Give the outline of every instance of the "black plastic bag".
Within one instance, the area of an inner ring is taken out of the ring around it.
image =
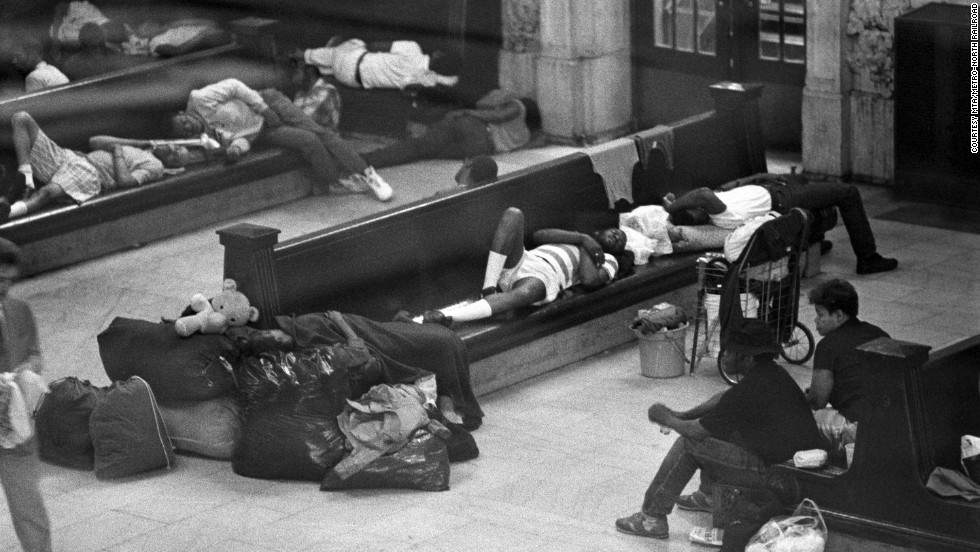
[[[343,365],[329,363],[330,347],[304,349],[295,353],[273,352],[244,358],[235,374],[244,407],[243,433],[232,459],[234,473],[244,476],[267,479],[289,479],[319,481],[345,454],[345,439],[337,424],[337,416],[344,408],[349,392],[348,373]]]
[[[110,388],[93,386],[89,381],[70,376],[55,381],[49,384],[50,391],[40,399],[35,415],[38,455],[43,460],[60,466],[85,470],[94,470],[95,451],[90,431],[90,418],[95,407],[104,400]]]
[[[407,444],[398,450],[378,458],[343,481],[333,470],[329,470],[323,478],[320,487],[322,491],[374,488],[399,488],[429,491],[444,491],[449,489],[450,464],[445,441],[424,428],[420,428],[412,435]]]

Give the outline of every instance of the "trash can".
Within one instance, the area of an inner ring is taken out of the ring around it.
[[[664,330],[651,334],[645,334],[635,330],[639,343],[641,372],[643,376],[654,378],[671,378],[683,375],[685,371],[685,340],[688,324],[684,323],[683,325],[673,330]]]

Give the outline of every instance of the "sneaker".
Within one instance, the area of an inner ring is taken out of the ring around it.
[[[331,191],[339,191],[339,193],[366,193],[370,188],[367,178],[362,175],[354,173],[344,178],[339,178],[337,181],[337,186],[331,186]]]
[[[379,201],[386,201],[390,200],[393,194],[393,191],[389,184],[378,175],[373,167],[368,167],[364,172],[364,176],[368,185]]]
[[[898,261],[893,258],[885,258],[876,253],[872,256],[858,261],[856,270],[857,274],[862,275],[872,274],[894,270],[898,266]]]
[[[689,511],[699,511],[711,513],[712,511],[712,506],[710,498],[704,493],[700,491],[696,491],[688,495],[683,495],[678,498],[675,503],[678,508]]]
[[[666,516],[649,516],[640,511],[630,516],[617,519],[615,523],[616,529],[622,532],[638,536],[661,539],[665,539],[669,537],[669,528]]]

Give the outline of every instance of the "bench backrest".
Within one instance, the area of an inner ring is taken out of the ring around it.
[[[226,78],[235,77],[256,88],[276,86],[281,80],[270,61],[243,57],[239,46],[229,45],[105,74],[0,102],[0,155],[11,156],[13,147],[10,117],[18,111],[26,111],[35,119],[46,134],[63,147],[88,151],[88,137],[99,134],[138,138],[159,138],[169,133],[169,116],[186,106],[189,91]]]
[[[604,187],[586,154],[577,153],[506,176],[492,185],[446,197],[425,201],[276,244],[278,230],[252,225],[237,225],[218,232],[225,247],[225,272],[263,313],[296,313],[330,309],[365,315],[377,319],[389,319],[397,309],[417,310],[446,305],[472,295],[481,281],[492,233],[504,208],[514,206],[525,211],[527,233],[546,227],[574,228],[580,213],[610,213]],[[701,181],[699,185],[716,186],[728,180],[766,170],[760,140],[753,149],[743,136],[757,132],[758,120],[745,115],[753,109],[759,91],[723,83],[719,110],[676,124],[675,173],[692,172],[716,179]],[[700,168],[708,156],[736,160],[707,171]],[[711,137],[715,133],[733,134],[724,140]]]

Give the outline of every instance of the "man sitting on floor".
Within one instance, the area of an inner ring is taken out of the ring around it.
[[[274,89],[255,91],[237,79],[227,79],[190,92],[186,110],[172,117],[172,124],[177,134],[186,137],[194,137],[206,132],[224,146],[227,160],[234,162],[249,151],[253,142],[260,139],[272,145],[295,151],[311,166],[316,177],[314,191],[322,193],[337,183],[354,193],[373,192],[379,201],[388,201],[392,196],[392,189],[359,154],[336,133],[317,124],[280,92]]]
[[[664,199],[664,207],[671,215],[673,224],[703,224],[710,223],[726,229],[735,229],[748,221],[773,210],[785,215],[793,208],[798,207],[814,211],[835,206],[839,211],[857,258],[857,274],[870,274],[894,270],[898,264],[897,259],[883,257],[877,253],[875,239],[865,212],[863,200],[857,188],[853,185],[831,182],[810,182],[804,185],[787,184],[774,175],[761,174],[736,181],[718,191],[704,187],[693,190],[677,198],[669,193]]]
[[[676,504],[683,509],[711,512],[712,485],[719,483],[766,489],[765,471],[768,465],[787,460],[797,451],[821,448],[822,442],[803,393],[789,374],[773,361],[779,350],[769,325],[758,319],[742,319],[733,323],[726,335],[721,362],[728,373],[743,373],[743,379],[735,386],[686,411],[677,412],[660,403],[653,404],[648,411],[650,421],[679,434],[646,492],[641,511],[615,522],[617,530],[640,536],[665,539],[669,537],[668,515]],[[691,495],[680,496],[683,489],[699,469],[701,473],[699,490]]]
[[[344,85],[356,88],[387,88],[402,89],[414,85],[429,87],[438,85],[453,86],[458,83],[459,61],[456,56],[438,50],[431,55],[424,54],[419,44],[413,41],[376,42],[369,44],[360,39],[341,41],[340,37],[332,37],[325,47],[309,49],[295,53],[293,57],[317,68],[322,75],[333,75]]]
[[[532,239],[538,246],[528,252],[524,246],[524,215],[519,209],[512,207],[505,210],[499,222],[492,241],[481,294],[483,298],[475,302],[427,312],[415,318],[415,322],[432,322],[446,325],[483,319],[521,307],[543,305],[553,302],[561,292],[579,284],[588,289],[602,287],[632,264],[623,257],[625,239],[600,243],[593,237],[582,233],[558,229],[544,229],[534,232]]]
[[[859,302],[856,290],[850,283],[840,279],[833,279],[818,285],[809,292],[808,297],[816,309],[815,326],[817,331],[823,338],[816,345],[811,384],[806,394],[821,433],[831,446],[831,451],[841,455],[845,445],[854,443],[858,424],[866,415],[869,397],[873,391],[864,380],[865,376],[857,347],[880,337],[891,337],[883,329],[857,318]]]
[[[34,119],[27,112],[17,112],[11,118],[14,145],[20,173],[23,177],[24,188],[15,185],[13,193],[8,192],[8,198],[0,198],[0,223],[37,211],[57,200],[68,198],[80,204],[103,192],[138,186],[162,178],[165,168],[179,168],[186,163],[185,150],[168,147],[155,148],[152,152],[130,146],[118,145],[84,154],[60,147],[45,134]],[[35,177],[44,185],[35,191]],[[27,194],[21,199],[25,187]]]
[[[435,374],[439,407],[449,423],[459,423],[471,431],[481,426],[483,414],[472,389],[465,345],[455,333],[439,325],[398,322],[376,322],[358,315],[342,314],[342,318],[358,337],[364,341],[374,357],[380,361],[382,373],[376,383],[412,383],[428,373]],[[348,342],[344,329],[327,313],[312,313],[295,316],[275,316],[277,329],[259,330],[246,327],[234,328],[228,331],[230,338],[246,341],[250,352],[325,346]]]

